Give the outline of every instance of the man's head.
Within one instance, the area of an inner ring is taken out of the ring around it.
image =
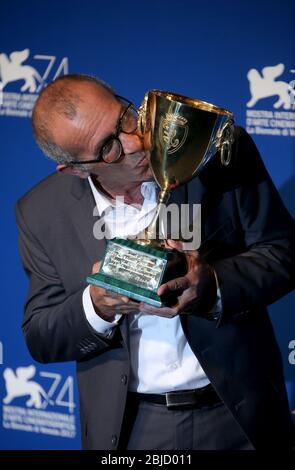
[[[72,165],[72,161],[83,161],[96,160],[105,142],[116,133],[118,123],[127,106],[114,93],[108,85],[92,77],[80,75],[68,75],[57,79],[46,87],[41,93],[34,108],[32,121],[34,135],[43,152],[58,163],[57,170],[84,178],[92,174],[107,191],[119,185],[119,194],[124,194],[125,186],[132,190],[132,186],[152,178],[142,145],[142,140],[136,131],[129,134],[119,131],[118,138],[122,146],[122,155],[118,162],[111,164],[101,160],[96,163],[82,165]]]

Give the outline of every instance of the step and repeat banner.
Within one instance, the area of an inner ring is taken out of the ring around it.
[[[295,215],[295,5],[293,0],[222,2],[214,0],[206,3],[198,0],[103,1],[99,0],[2,0],[0,7],[1,20],[0,39],[0,148],[1,175],[0,197],[2,260],[1,264],[0,377],[0,449],[80,449],[77,387],[75,380],[75,363],[39,364],[33,361],[26,348],[21,331],[24,300],[28,284],[18,256],[14,207],[16,200],[36,183],[55,170],[54,164],[43,156],[33,140],[30,119],[33,105],[43,87],[54,78],[69,73],[85,73],[94,75],[111,84],[117,93],[128,98],[139,105],[145,92],[152,88],[164,89],[208,101],[233,111],[237,122],[251,134],[284,201],[291,213]],[[294,292],[273,305],[269,309],[282,353],[291,411],[295,409],[295,298]]]

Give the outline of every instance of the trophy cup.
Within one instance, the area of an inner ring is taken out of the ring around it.
[[[205,165],[219,151],[222,165],[228,165],[230,161],[233,136],[234,120],[231,112],[200,100],[158,90],[152,90],[146,93],[139,111],[138,127],[143,136],[144,145],[155,180],[159,186],[158,203],[153,219],[140,238],[135,240],[118,238],[108,241],[105,253],[98,273],[87,277],[88,282],[103,288],[158,307],[163,305],[163,300],[157,294],[158,287],[167,280],[167,271],[168,262],[173,260],[175,253],[170,250],[164,249],[164,241],[159,234],[159,223],[163,209],[168,201],[171,191],[198,175]]]

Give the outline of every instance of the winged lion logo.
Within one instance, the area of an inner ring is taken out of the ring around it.
[[[44,401],[50,404],[54,404],[42,387],[36,382],[30,379],[36,374],[36,369],[34,365],[26,367],[18,367],[15,372],[10,368],[6,368],[3,373],[7,393],[3,400],[3,404],[10,404],[14,398],[18,397],[29,396],[29,399],[25,402],[28,407],[42,408]]]
[[[36,92],[37,88],[37,82],[41,83],[43,82],[42,78],[35,68],[29,65],[23,65],[23,62],[29,57],[30,51],[27,47],[25,50],[12,52],[9,57],[4,53],[0,53],[0,74],[1,78],[0,85],[0,91],[9,83],[19,80],[25,81],[21,88],[22,92],[28,91],[32,93]]]
[[[293,89],[289,83],[282,81],[275,81],[284,71],[285,67],[283,63],[280,63],[274,66],[267,66],[262,69],[262,73],[253,68],[248,71],[247,77],[249,82],[251,97],[247,104],[247,107],[252,107],[261,99],[273,96],[279,96],[273,107],[276,109],[282,106],[286,110],[291,109],[291,100]]]

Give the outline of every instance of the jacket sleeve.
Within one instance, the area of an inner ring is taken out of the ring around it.
[[[20,202],[16,207],[16,214],[19,231],[19,248],[24,268],[29,279],[29,290],[25,305],[25,313],[22,328],[29,351],[35,360],[43,363],[76,360],[83,360],[88,359],[108,348],[117,337],[115,327],[108,337],[98,334],[90,325],[85,316],[82,303],[82,297],[85,286],[70,295],[66,293],[62,283],[48,255],[26,225],[22,212]]]
[[[247,313],[252,310],[266,306],[276,301],[294,288],[295,282],[295,237],[294,222],[281,200],[279,195],[265,168],[259,153],[252,139],[243,129],[239,129],[238,139],[233,164],[235,168],[235,176],[237,183],[233,192],[246,249],[242,253],[216,261],[213,265],[219,282],[222,302],[222,313],[218,326],[236,314]]]

